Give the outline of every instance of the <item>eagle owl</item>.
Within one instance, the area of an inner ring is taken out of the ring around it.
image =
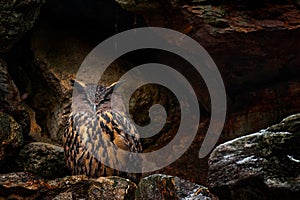
[[[118,153],[117,148],[127,151],[137,153],[142,151],[139,135],[136,128],[129,118],[125,114],[122,101],[117,99],[117,106],[113,110],[111,106],[111,99],[113,90],[118,86],[119,82],[114,83],[107,87],[99,85],[89,84],[85,84],[77,80],[74,85],[80,94],[76,101],[76,105],[72,111],[67,121],[65,131],[63,137],[63,143],[65,155],[67,161],[67,165],[72,174],[81,174],[86,175],[91,178],[96,178],[102,176],[109,176],[114,175],[119,176],[133,180],[134,182],[138,182],[140,178],[140,174],[130,173],[125,172],[128,166],[124,165],[125,162],[135,166],[140,165],[140,160],[136,157],[126,154]],[[104,161],[111,166],[118,166],[121,170],[117,170],[109,167],[100,161]]]

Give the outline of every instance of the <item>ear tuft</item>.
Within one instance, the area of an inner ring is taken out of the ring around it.
[[[116,88],[121,85],[124,81],[117,81],[113,83],[109,86],[107,87],[112,89]]]
[[[72,86],[75,87],[77,87],[75,88],[79,91],[85,91],[86,85],[85,83],[81,81],[71,79],[73,80],[70,81]]]

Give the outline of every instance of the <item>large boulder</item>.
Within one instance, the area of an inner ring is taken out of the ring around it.
[[[24,146],[20,152],[17,160],[22,170],[26,172],[30,172],[41,177],[51,179],[66,176],[68,173],[64,156],[64,151],[62,147],[46,143],[38,142],[34,142],[28,144]]]
[[[300,165],[300,114],[296,114],[288,117],[278,124],[270,127],[257,133],[250,134],[227,142],[220,145],[212,152],[209,161],[209,175],[208,180],[209,186],[214,193],[222,199],[298,199],[300,194],[300,183],[299,179]]]

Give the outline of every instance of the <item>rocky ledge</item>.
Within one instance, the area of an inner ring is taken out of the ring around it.
[[[296,114],[288,117],[279,123],[261,131],[232,140],[218,146],[211,154],[209,160],[209,176],[208,180],[210,189],[222,199],[298,199],[300,195],[300,146],[300,114]]]
[[[51,180],[46,180],[29,173],[19,172],[0,175],[0,199],[39,199],[48,200],[52,199],[59,200],[63,199],[66,200],[83,199],[94,200],[98,199],[113,200],[138,200],[147,199],[160,200],[171,199],[204,200],[217,199],[208,190],[207,188],[176,177],[159,174],[152,175],[143,179],[138,186],[127,179],[116,177],[101,177],[97,179],[89,179],[84,176],[65,176],[67,177]]]

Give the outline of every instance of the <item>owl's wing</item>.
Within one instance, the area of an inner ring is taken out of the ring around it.
[[[69,122],[68,128],[66,128],[66,136],[64,140],[65,145],[66,157],[71,157],[74,161],[69,161],[72,169],[72,165],[77,166],[90,166],[85,169],[89,172],[97,169],[91,169],[93,165],[84,162],[97,162],[105,163],[109,163],[109,166],[114,166],[118,169],[122,169],[122,171],[127,171],[128,168],[139,167],[141,161],[138,156],[127,155],[126,152],[141,152],[141,145],[139,140],[139,136],[134,126],[126,116],[114,111],[105,111],[98,115],[85,112],[78,112],[71,115]],[[119,149],[126,150],[124,151],[119,151]],[[76,170],[82,170],[80,168]]]
[[[110,110],[100,113],[100,125],[102,129],[105,134],[113,144],[117,146],[118,150],[116,151],[117,159],[114,163],[120,163],[123,170],[121,171],[130,171],[132,170],[141,172],[142,166],[142,159],[140,154],[137,154],[142,151],[142,147],[140,142],[139,135],[134,125],[127,116],[123,113],[118,112],[114,110]],[[138,174],[135,175],[129,174],[127,175],[133,179],[138,179]],[[128,152],[132,152],[129,155]]]
[[[109,111],[105,111],[100,114],[100,124],[103,130],[108,134],[111,141],[120,148],[127,151],[134,152],[140,152],[142,151],[142,147],[141,147],[139,135],[136,128],[132,122],[125,114],[112,110],[107,110]]]

